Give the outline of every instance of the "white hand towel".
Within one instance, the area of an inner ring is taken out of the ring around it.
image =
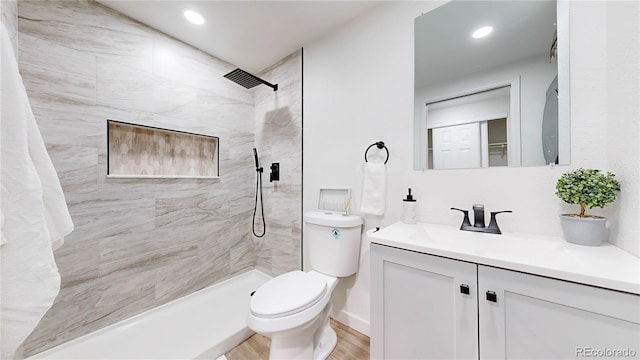
[[[385,209],[386,187],[386,165],[379,163],[366,162],[364,165],[364,177],[362,197],[360,212],[367,213],[373,215],[383,215]]]
[[[54,248],[62,244],[64,236],[74,229],[57,175],[46,150],[32,112],[11,43],[8,37],[6,27],[2,23],[0,68],[1,77],[0,96],[1,100],[0,153],[1,169],[0,178],[2,227],[1,272],[0,336],[2,359],[13,359],[17,348],[33,330],[53,303],[60,289],[60,277],[53,254]]]

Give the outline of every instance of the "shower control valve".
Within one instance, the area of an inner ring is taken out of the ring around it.
[[[279,163],[272,163],[270,167],[271,171],[270,176],[270,182],[277,181],[279,181]]]

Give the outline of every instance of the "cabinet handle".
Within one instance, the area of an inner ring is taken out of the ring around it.
[[[489,301],[493,302],[497,302],[497,294],[493,291],[487,291],[486,294],[486,300]]]
[[[460,287],[460,293],[465,294],[470,294],[470,290],[469,285],[465,284],[461,284]]]

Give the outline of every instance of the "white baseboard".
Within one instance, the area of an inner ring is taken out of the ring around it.
[[[370,336],[370,324],[368,320],[365,320],[359,317],[345,311],[341,310],[340,312],[334,313],[332,317],[336,320],[367,336]]]

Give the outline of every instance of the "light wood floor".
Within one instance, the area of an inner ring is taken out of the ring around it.
[[[369,359],[370,355],[369,351],[370,341],[369,337],[358,332],[341,323],[331,319],[331,325],[337,334],[338,340],[335,348],[328,358],[330,360],[360,360]],[[269,355],[270,339],[259,334],[255,334],[244,342],[225,354],[228,360],[267,360]]]

